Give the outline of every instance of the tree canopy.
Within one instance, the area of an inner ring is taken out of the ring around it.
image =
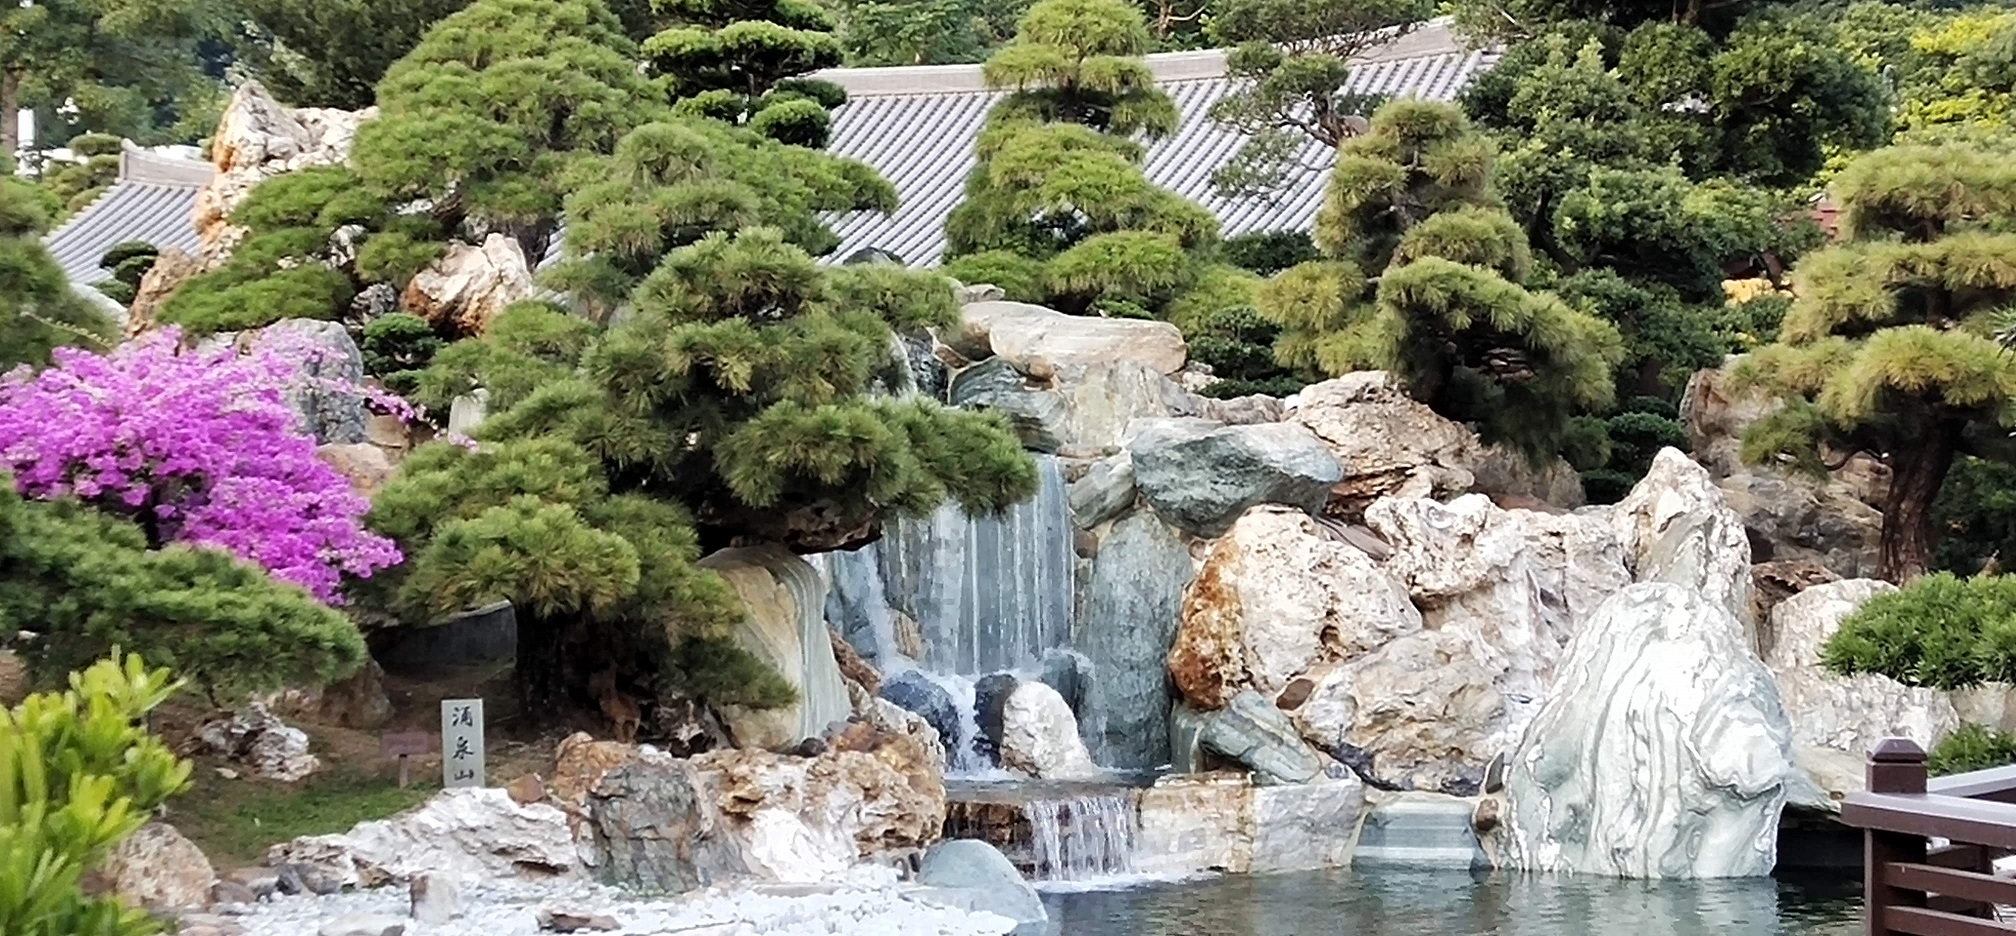
[[[74,293],[64,273],[40,241],[46,222],[44,201],[33,187],[13,178],[0,179],[0,374],[22,364],[47,364],[52,349],[75,344],[100,345],[111,341],[113,322]]]
[[[654,0],[653,8],[668,26],[642,43],[644,55],[683,113],[711,117],[735,124],[744,124],[761,134],[786,143],[823,148],[830,133],[830,110],[845,102],[845,92],[835,84],[800,77],[819,70],[840,65],[843,57],[838,20],[826,6],[807,0]]]

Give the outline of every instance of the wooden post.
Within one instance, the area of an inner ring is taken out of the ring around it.
[[[1865,932],[1869,936],[1891,936],[1896,932],[1887,926],[1887,910],[1892,907],[1923,907],[1926,900],[1922,893],[1890,887],[1884,880],[1884,867],[1891,863],[1924,863],[1927,856],[1927,843],[1925,837],[1867,829],[1865,833]],[[1889,738],[1878,743],[1870,753],[1867,764],[1867,786],[1870,793],[1901,795],[1925,795],[1927,787],[1926,753],[1914,742],[1905,738]]]
[[[427,754],[433,750],[433,736],[424,730],[386,734],[380,737],[383,754],[397,757],[399,789],[407,788],[410,782],[409,769],[409,756]]]

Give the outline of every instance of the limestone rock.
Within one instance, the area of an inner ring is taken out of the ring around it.
[[[1782,601],[1807,589],[1822,584],[1842,580],[1840,576],[1817,563],[1807,560],[1780,560],[1753,564],[1751,571],[1754,618],[1761,626],[1769,621],[1772,610]]]
[[[318,689],[297,689],[284,691],[271,698],[269,705],[274,714],[284,719],[290,718],[315,724],[369,730],[383,727],[392,717],[392,706],[384,684],[384,672],[376,661],[367,659],[363,667],[351,677]]]
[[[1184,593],[1180,624],[1169,658],[1169,670],[1182,696],[1201,711],[1221,708],[1242,690],[1254,688],[1272,699],[1293,679],[1321,663],[1362,655],[1398,636],[1419,631],[1423,621],[1404,588],[1387,576],[1363,552],[1323,535],[1307,513],[1286,507],[1260,506],[1247,511],[1212,545],[1197,576]]]
[[[1093,561],[1074,636],[1074,647],[1088,658],[1095,676],[1085,688],[1081,719],[1092,727],[1092,742],[1102,764],[1127,769],[1150,769],[1169,762],[1169,719],[1172,685],[1167,659],[1177,631],[1183,596],[1196,567],[1183,537],[1148,510],[1139,510],[1114,521]]]
[[[199,737],[209,752],[242,765],[259,777],[282,782],[294,782],[303,779],[320,768],[320,760],[309,751],[309,739],[302,730],[287,725],[263,703],[255,701],[235,713],[211,720],[200,728]]]
[[[1165,376],[1181,370],[1188,354],[1179,329],[1165,322],[1086,316],[1073,316],[1038,306],[1004,301],[973,302],[962,307],[962,328],[967,335],[985,332],[989,349],[1024,373],[1046,364],[1052,367],[1106,362],[1123,359],[1141,361]]]
[[[610,773],[628,764],[638,756],[638,746],[605,740],[598,740],[584,732],[576,732],[560,742],[556,749],[556,762],[552,780],[548,787],[556,801],[579,810],[586,805],[588,794]]]
[[[1157,874],[1283,872],[1350,866],[1358,826],[1366,806],[1365,786],[1353,776],[1338,780],[1319,778],[1309,783],[1279,786],[1254,786],[1243,773],[1167,774],[1141,793],[1137,864],[1142,873]]]
[[[325,874],[343,886],[375,886],[424,872],[442,872],[465,879],[508,879],[529,873],[547,875],[574,873],[578,860],[565,812],[549,804],[516,804],[504,790],[491,788],[461,788],[442,791],[418,807],[387,819],[361,822],[346,833],[303,837],[271,847],[265,859],[269,866],[289,865]]]
[[[285,400],[301,419],[300,428],[322,444],[365,442],[366,405],[363,395],[355,390],[364,384],[362,353],[349,334],[339,323],[290,318],[266,327],[251,338],[251,347],[273,351],[300,362],[300,378],[285,392]]]
[[[1775,674],[1796,743],[1839,750],[1862,756],[1884,737],[1908,737],[1927,748],[1958,726],[1960,719],[1948,694],[1931,689],[1909,687],[1881,674],[1835,675],[1819,665],[1826,641],[1839,629],[1841,621],[1872,597],[1897,590],[1892,584],[1872,580],[1848,580],[1814,586],[1776,605],[1763,636],[1763,660]]]
[[[455,334],[470,336],[482,334],[496,315],[511,304],[531,298],[534,293],[531,271],[522,248],[515,239],[493,231],[479,247],[459,243],[451,245],[443,256],[411,279],[401,297],[399,307]]]
[[[1609,513],[1611,524],[1637,582],[1662,581],[1689,587],[1722,604],[1735,617],[1754,629],[1749,546],[1742,521],[1725,501],[1704,468],[1673,448],[1658,451],[1647,475]]]
[[[374,495],[393,474],[394,466],[384,450],[370,443],[324,444],[317,449],[318,457],[333,468],[348,481],[353,492],[368,499]]]
[[[1323,770],[1322,758],[1298,735],[1296,724],[1267,698],[1250,689],[1234,696],[1224,708],[1199,715],[1198,741],[1205,748],[1231,761],[1244,765],[1253,772],[1255,783],[1262,785],[1301,784],[1317,778]]]
[[[1751,542],[1754,562],[1808,560],[1846,578],[1869,578],[1878,574],[1882,513],[1858,499],[1841,484],[1817,485],[1802,479],[1784,478],[1757,472],[1743,472],[1717,482],[1727,502],[1742,519]]]
[[[581,911],[544,908],[537,913],[537,920],[540,930],[559,933],[594,932],[612,932],[622,929],[622,924],[613,917]]]
[[[1303,737],[1374,784],[1387,789],[1434,791],[1469,796],[1481,789],[1486,763],[1515,740],[1519,714],[1507,698],[1511,662],[1506,653],[1459,627],[1403,635],[1369,655],[1316,670],[1296,681],[1308,683],[1307,698],[1292,713]]]
[[[152,329],[157,322],[161,310],[181,285],[204,270],[203,260],[172,245],[161,250],[153,264],[142,277],[136,289],[134,301],[128,307],[125,330],[128,336],[136,336]]]
[[[1005,298],[1005,291],[1000,287],[990,284],[962,284],[958,289],[958,297],[961,305],[983,302],[990,302],[999,301]]]
[[[1043,682],[1021,682],[1008,696],[1003,710],[1000,755],[1003,766],[1038,779],[1088,779],[1098,776],[1099,772],[1079,735],[1077,723],[1069,706],[1056,690]]]
[[[938,733],[942,744],[951,745],[957,740],[961,718],[957,706],[949,692],[920,671],[912,669],[899,672],[886,679],[880,689],[880,697],[918,715]]]
[[[1476,479],[1471,470],[1476,445],[1473,433],[1407,396],[1397,380],[1382,372],[1358,372],[1303,388],[1297,395],[1290,419],[1308,429],[1329,447],[1342,466],[1343,477],[1331,494],[1333,509],[1344,516],[1354,516],[1379,497],[1428,497],[1458,494],[1471,490]]]
[[[1200,419],[1156,420],[1141,427],[1128,447],[1137,489],[1152,508],[1172,525],[1202,537],[1220,536],[1245,509],[1260,504],[1283,504],[1314,512],[1322,508],[1330,490],[1341,478],[1341,468],[1325,446],[1301,427],[1283,422],[1230,427]]]
[[[1208,402],[1183,390],[1179,385],[1150,365],[1125,357],[1101,362],[1059,367],[1050,385],[1066,405],[1059,430],[1060,450],[1109,450],[1130,441],[1130,428],[1142,420],[1203,416]]]
[[[317,936],[404,936],[408,927],[404,921],[389,916],[364,913],[352,913],[320,926]]]
[[[30,674],[25,662],[14,650],[0,649],[0,706],[11,707],[17,704],[30,693]]]
[[[1084,475],[1069,485],[1069,497],[1074,521],[1080,529],[1091,529],[1119,516],[1135,503],[1137,491],[1130,456],[1123,452],[1094,462]]]
[[[1698,371],[1690,379],[1683,393],[1679,408],[1679,418],[1688,430],[1692,455],[1718,479],[1746,471],[1740,456],[1741,436],[1751,425],[1778,409],[1781,404],[1766,394],[1744,394],[1731,386],[1730,369],[1741,356],[1730,356],[1722,367]]]
[[[1771,673],[1754,654],[1743,624],[1721,603],[1674,583],[1633,584],[1600,607],[1572,641],[1552,694],[1523,737],[1508,767],[1505,840],[1514,864],[1528,869],[1655,879],[1765,876],[1776,864],[1778,823],[1790,785],[1801,776],[1793,763],[1792,731]]]
[[[728,707],[723,714],[738,744],[779,750],[822,735],[828,725],[847,719],[852,709],[824,619],[825,583],[808,562],[779,547],[751,547],[725,550],[704,557],[699,564],[722,575],[736,591],[748,615],[733,635],[738,644],[774,669],[800,693],[794,705],[765,711]]]
[[[170,825],[151,821],[119,843],[97,873],[110,890],[134,905],[155,910],[170,910],[206,907],[209,903],[216,876],[210,862],[200,849]]]
[[[452,876],[436,872],[426,872],[413,877],[409,882],[410,915],[418,922],[432,926],[444,925],[462,914],[462,905],[459,891]]]
[[[316,108],[290,109],[278,103],[257,81],[241,84],[231,99],[210,142],[211,161],[218,172],[198,195],[193,217],[206,264],[211,268],[221,265],[245,235],[246,229],[229,223],[229,216],[260,183],[274,176],[316,166],[337,165],[347,160],[358,126],[378,113],[375,107],[356,112]]]
[[[1021,924],[1042,924],[1048,922],[1048,915],[1037,893],[1002,853],[992,845],[979,840],[951,840],[932,846],[924,855],[919,866],[917,882],[930,887],[960,891],[973,895],[966,903],[966,908],[994,913]]]

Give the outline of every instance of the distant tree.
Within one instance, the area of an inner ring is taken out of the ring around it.
[[[1369,132],[1342,145],[1318,222],[1316,239],[1326,258],[1288,269],[1261,290],[1260,312],[1281,328],[1276,357],[1288,367],[1312,367],[1334,375],[1369,367],[1397,373],[1414,395],[1448,417],[1474,424],[1485,441],[1510,444],[1538,458],[1558,452],[1577,412],[1607,410],[1614,398],[1613,368],[1624,354],[1616,328],[1554,297],[1524,287],[1533,261],[1522,230],[1499,206],[1492,185],[1493,146],[1453,106],[1401,100],[1384,105],[1372,118]]]
[[[0,178],[0,374],[22,364],[39,366],[48,363],[50,352],[57,347],[79,344],[102,347],[110,343],[114,329],[112,321],[74,294],[65,274],[40,240],[46,224],[43,196],[28,184],[12,178]]]
[[[643,43],[643,53],[684,113],[741,123],[760,133],[786,143],[823,148],[830,134],[830,110],[845,102],[845,92],[838,85],[802,77],[843,63],[838,19],[823,5],[802,0],[654,0],[654,10],[669,26]]]
[[[151,141],[157,130],[172,123],[174,99],[209,84],[196,50],[198,40],[219,34],[224,24],[224,6],[207,0],[39,0],[0,6],[0,155],[12,156],[21,146],[16,116],[22,109],[73,110],[80,130],[107,132]]]
[[[2016,183],[2006,154],[1959,144],[1937,147],[1892,147],[1860,157],[1835,179],[1831,192],[1841,207],[1843,242],[1806,258],[1795,272],[1798,297],[1782,325],[1779,343],[1755,352],[1737,374],[1745,384],[1781,396],[1790,405],[1746,434],[1743,454],[1751,460],[1785,459],[1814,472],[1825,467],[1820,452],[1871,453],[1891,467],[1892,479],[1883,507],[1880,568],[1884,577],[1901,583],[1928,570],[1939,537],[1931,522],[1933,503],[1959,454],[2006,457],[2007,428],[2016,423],[2008,402],[2016,393],[2016,359],[1982,331],[1981,317],[2016,300],[2016,234],[2007,233],[2016,216]]]
[[[267,44],[251,70],[279,100],[296,107],[327,107],[354,110],[373,105],[376,86],[392,64],[413,50],[429,27],[469,5],[472,0],[239,0],[247,17]]]
[[[970,0],[848,0],[841,5],[840,35],[847,65],[859,67],[948,64],[980,61],[1005,35],[997,36],[983,10],[984,5]]]

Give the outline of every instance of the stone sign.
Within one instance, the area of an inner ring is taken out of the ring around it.
[[[441,752],[443,767],[443,783],[446,788],[485,786],[485,757],[483,699],[449,699],[442,702]]]

